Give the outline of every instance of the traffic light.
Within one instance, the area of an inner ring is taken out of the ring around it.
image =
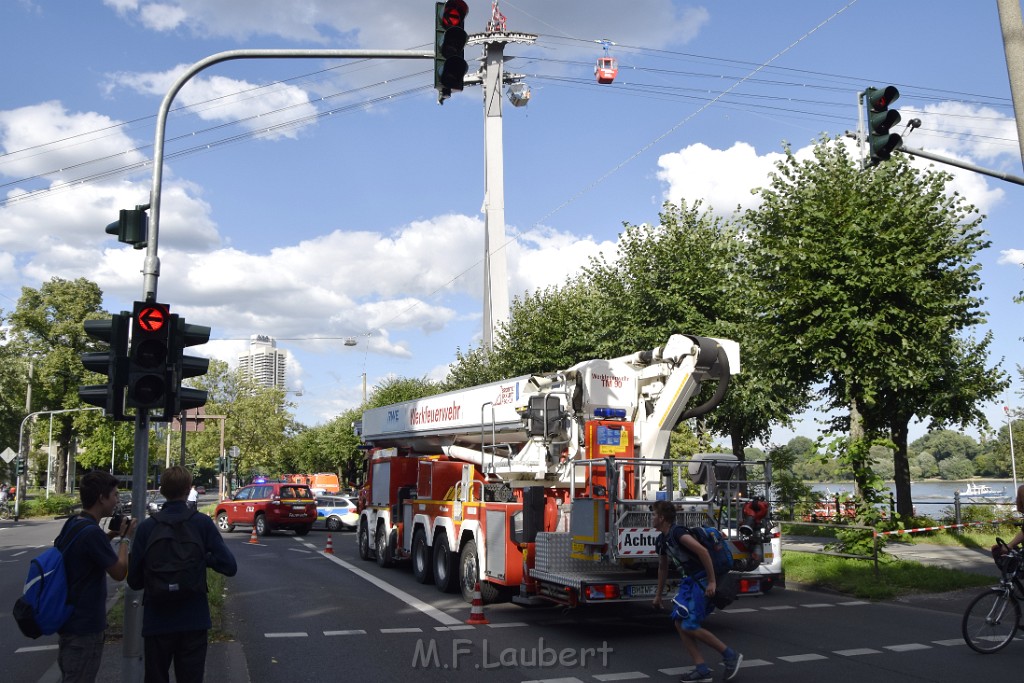
[[[468,4],[463,0],[448,0],[444,2],[436,2],[435,9],[435,86],[445,97],[452,91],[461,91],[468,66],[464,56],[464,49],[468,39],[468,35],[465,29],[465,19],[468,12]]]
[[[147,205],[128,210],[122,209],[119,214],[119,220],[109,224],[104,231],[108,234],[117,235],[119,242],[132,244],[135,249],[142,249],[146,247],[148,238],[148,216],[146,212]]]
[[[25,464],[23,459],[19,457],[16,461],[16,476],[20,478],[25,472]]]
[[[891,158],[891,152],[902,146],[902,139],[900,135],[889,132],[891,128],[900,122],[901,117],[898,111],[888,108],[892,103],[898,99],[900,94],[897,88],[893,86],[888,86],[884,89],[870,88],[865,89],[865,97],[868,113],[868,137],[870,153],[869,165],[874,166]]]
[[[78,396],[81,401],[102,408],[107,415],[119,420],[124,419],[124,393],[127,381],[127,368],[129,317],[126,311],[106,319],[88,320],[83,323],[87,336],[110,345],[107,351],[81,353],[80,358],[85,369],[107,376],[107,384],[83,385],[78,388]]]
[[[126,406],[144,410],[165,406],[169,390],[169,381],[173,366],[169,361],[169,343],[171,324],[168,306],[161,303],[136,301],[134,305],[128,366]]]
[[[184,411],[197,408],[206,404],[208,396],[207,391],[181,386],[182,380],[206,374],[209,368],[209,358],[184,355],[184,348],[208,343],[211,332],[210,327],[186,323],[185,319],[172,314],[169,354],[170,362],[173,368],[166,408],[168,419]]]

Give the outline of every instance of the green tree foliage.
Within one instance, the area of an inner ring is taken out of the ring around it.
[[[0,452],[7,447],[17,451],[21,422],[25,415],[24,409],[28,378],[28,361],[14,342],[8,338],[8,318],[0,308]],[[9,481],[13,479],[13,472],[8,473],[6,464],[0,461],[0,480]]]
[[[441,392],[443,388],[442,384],[425,378],[412,378],[388,377],[373,387],[367,401],[367,408],[375,408],[434,395]]]
[[[85,279],[69,280],[54,278],[37,289],[24,287],[15,310],[10,317],[12,336],[17,352],[34,359],[33,410],[64,410],[82,407],[76,392],[86,376],[95,377],[84,369],[79,358],[80,353],[91,348],[91,340],[85,335],[83,323],[87,318],[101,317],[102,293],[96,284]],[[74,413],[62,413],[54,417],[54,437],[57,442],[57,464],[54,476],[58,494],[66,491],[66,472],[73,439]],[[32,439],[37,442],[42,437],[37,433]]]
[[[990,338],[975,342],[965,334],[984,319],[976,254],[987,245],[974,208],[945,188],[950,176],[932,170],[918,171],[902,155],[868,172],[850,157],[844,144],[822,138],[807,160],[798,160],[788,147],[767,188],[760,189],[762,204],[744,216],[751,237],[757,306],[765,325],[759,329],[778,362],[791,366],[799,382],[816,383],[828,407],[850,411],[835,426],[856,438],[888,435],[896,446],[895,479],[900,515],[912,515],[906,429],[913,416],[965,424],[984,420],[979,407],[1003,390],[1003,372],[985,368]]]

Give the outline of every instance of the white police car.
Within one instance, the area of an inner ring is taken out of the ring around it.
[[[341,496],[322,495],[316,498],[317,518],[314,528],[325,528],[329,531],[355,530],[358,524],[359,518],[356,502],[350,498]]]

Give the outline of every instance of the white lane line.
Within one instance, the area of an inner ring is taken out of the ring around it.
[[[17,557],[28,552],[27,550],[24,550],[19,552],[11,554],[12,557]]]
[[[611,674],[595,674],[593,677],[599,681],[614,681],[633,680],[648,679],[649,676],[641,672],[627,672]]]
[[[408,605],[415,608],[444,625],[449,626],[462,625],[461,621],[447,614],[390,584],[383,580],[370,574],[331,554],[320,553],[324,557],[335,563],[404,602]]]
[[[293,638],[308,637],[308,634],[305,632],[283,632],[279,633],[265,633],[264,636],[266,638]]]
[[[22,647],[15,650],[15,653],[23,653],[43,651],[55,650],[59,649],[57,644],[51,644],[53,645],[30,646]]]
[[[865,601],[849,601],[845,602],[835,603],[840,606],[854,606],[867,605],[872,603]]]
[[[966,645],[965,641],[961,638],[957,638],[955,639],[951,639],[932,641],[934,644],[944,646],[953,646]]]
[[[803,604],[799,606],[807,608],[820,608],[833,607],[836,605],[833,603],[810,603],[808,604]]]
[[[524,681],[521,683],[585,683],[578,678],[572,677],[570,678],[546,679],[541,679],[529,681]]]
[[[465,624],[457,624],[459,625],[445,626],[435,626],[434,630],[439,632],[444,631],[474,630],[476,626]]]
[[[385,634],[412,633],[421,633],[423,629],[416,627],[408,627],[406,628],[384,628],[380,629],[380,633]]]
[[[290,548],[289,550],[293,552],[308,554],[312,551],[309,550],[300,548]]]
[[[833,651],[835,655],[846,656],[856,656],[872,654],[881,654],[880,650],[869,648],[854,648],[856,649],[839,650]]]
[[[758,611],[757,608],[730,608],[721,611],[724,614],[732,614],[749,613]]]
[[[798,663],[803,662],[823,660],[827,659],[826,656],[814,653],[800,655],[784,656],[779,657],[779,659],[788,663]]]
[[[772,606],[762,607],[761,609],[765,611],[772,611],[793,610],[797,608],[791,605],[779,605],[777,606]]]
[[[903,652],[927,649],[931,649],[931,646],[927,644],[917,643],[911,643],[907,644],[904,644],[888,646],[883,646],[888,650],[895,652]]]
[[[507,623],[500,623],[488,624],[489,628],[500,628],[523,627],[528,625],[523,622],[509,622]]]
[[[336,636],[359,635],[365,635],[367,632],[361,629],[355,629],[351,630],[325,631],[323,631],[324,636]]]

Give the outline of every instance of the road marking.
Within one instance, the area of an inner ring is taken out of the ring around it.
[[[777,606],[771,606],[761,607],[760,609],[764,611],[773,611],[792,610],[797,608],[791,605],[779,605]]]
[[[857,656],[871,654],[881,654],[880,650],[869,648],[857,648],[853,649],[841,650],[832,651],[836,654],[842,656]]]
[[[795,663],[811,661],[815,661],[827,659],[826,656],[814,653],[809,653],[807,654],[785,656],[779,657],[779,659],[788,663]]]
[[[524,681],[521,683],[585,683],[580,679],[573,677],[569,678],[547,679],[540,679],[529,681]]]
[[[522,622],[509,622],[507,623],[497,623],[489,624],[489,628],[502,628],[521,627],[529,625]]]
[[[28,552],[27,550],[25,550],[15,553],[12,554],[12,557],[17,557]]]
[[[944,646],[951,646],[966,645],[965,641],[961,637],[956,639],[951,639],[932,641],[934,644]]]
[[[323,632],[324,636],[335,636],[358,635],[365,635],[368,631],[361,629],[354,629],[352,630],[326,631]]]
[[[835,603],[839,606],[855,606],[868,605],[872,603],[865,601],[848,601],[844,602]]]
[[[308,634],[305,632],[292,632],[290,633],[287,632],[283,633],[264,633],[265,638],[291,638],[308,637]]]
[[[300,548],[290,548],[291,551],[301,553],[308,554],[312,551],[304,549]]]
[[[471,630],[475,630],[475,626],[466,624],[457,624],[459,625],[445,626],[435,626],[434,629],[436,631],[450,631]]]
[[[810,603],[806,604],[799,605],[802,607],[807,608],[819,608],[834,607],[836,603]]]
[[[58,650],[58,644],[51,644],[53,645],[32,646],[28,646],[19,648],[15,650],[15,653],[23,653],[43,651]]]
[[[918,643],[910,643],[908,644],[904,644],[888,646],[883,646],[888,650],[895,652],[903,652],[927,649],[931,649],[930,645]]]
[[[623,672],[625,673],[607,674],[595,674],[594,678],[600,681],[614,681],[629,680],[648,679],[649,676],[641,672]]]
[[[423,629],[416,627],[409,627],[405,628],[383,628],[379,630],[383,634],[412,633],[421,633]]]
[[[451,616],[388,583],[381,579],[366,572],[335,556],[324,553],[319,553],[325,558],[344,568],[411,606],[446,626],[462,625],[462,621]]]

